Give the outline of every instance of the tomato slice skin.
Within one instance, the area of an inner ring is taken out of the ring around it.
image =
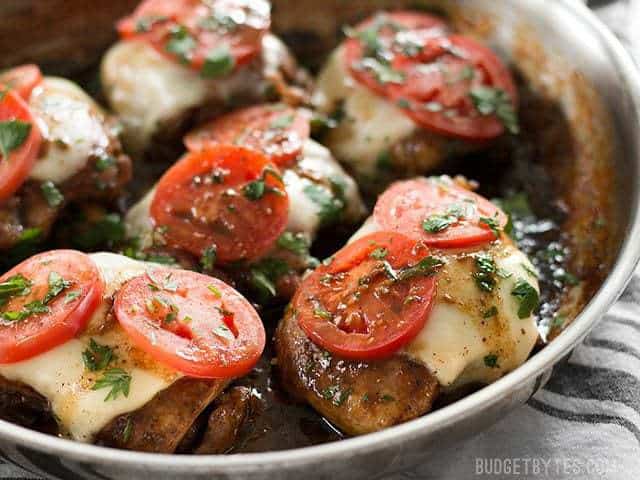
[[[277,168],[269,163],[262,154],[236,146],[220,145],[200,151],[188,153],[168,170],[158,183],[156,192],[151,205],[151,217],[155,227],[165,230],[163,236],[169,246],[187,251],[195,255],[202,255],[207,248],[215,247],[217,264],[255,260],[267,253],[284,230],[288,220],[289,200]],[[251,195],[250,188],[263,186],[264,193],[258,198]]]
[[[389,279],[388,269],[395,270],[401,276],[405,268],[415,266],[430,255],[426,246],[402,234],[390,232],[377,232],[356,240],[339,251],[329,265],[322,265],[304,279],[292,302],[292,309],[300,327],[314,343],[343,358],[355,360],[372,360],[388,358],[418,335],[427,321],[435,298],[436,282],[433,272],[397,280]]]
[[[284,105],[258,105],[236,111],[218,118],[198,128],[187,135],[183,140],[188,150],[197,151],[208,146],[220,144],[231,144],[240,145],[257,151],[264,154],[275,164],[280,167],[291,166],[301,154],[305,141],[309,138],[310,132],[309,118],[300,111]]]
[[[26,102],[14,90],[5,90],[0,99],[0,122],[20,121],[30,125],[29,134],[22,144],[8,154],[8,158],[3,158],[0,154],[0,203],[10,198],[22,185],[28,176],[39,152],[42,141],[41,134]]]
[[[101,301],[105,290],[104,281],[97,267],[88,255],[74,250],[55,250],[36,255],[24,261],[0,277],[1,283],[16,275],[22,275],[33,283],[29,294],[12,298],[0,308],[1,313],[21,311],[28,302],[44,299],[47,293],[50,272],[55,272],[71,284],[46,304],[48,312],[35,314],[18,321],[10,321],[0,318],[0,364],[13,363],[28,359],[50,350],[73,338],[84,329]],[[73,298],[65,296],[73,291]]]
[[[375,93],[393,102],[407,115],[423,128],[445,136],[480,142],[492,139],[504,133],[506,127],[496,113],[481,113],[474,104],[472,96],[478,89],[490,89],[505,97],[499,101],[508,105],[514,115],[517,108],[517,90],[510,72],[493,51],[471,38],[448,33],[442,28],[433,27],[432,34],[419,36],[419,43],[408,49],[399,47],[403,35],[417,35],[418,30],[407,23],[399,23],[408,30],[397,33],[383,30],[378,44],[382,46],[388,69],[392,74],[383,82],[375,70],[377,53],[368,52],[366,43],[354,36],[345,42],[344,59],[352,77]],[[370,27],[372,20],[368,20],[356,30]],[[396,40],[388,40],[390,35]]]
[[[395,32],[398,27],[418,34],[421,39],[425,39],[433,37],[440,37],[448,32],[448,25],[441,19],[432,15],[410,11],[394,11],[380,13],[369,18],[360,23],[354,28],[354,32],[363,32],[373,28],[377,29],[375,36],[379,45],[384,46],[392,55],[394,50],[393,43]],[[344,42],[344,59],[351,76],[359,82],[381,96],[389,96],[388,85],[379,82],[371,72],[366,69],[359,68],[359,63],[365,56],[367,46],[355,36],[352,36]]]
[[[493,223],[498,230],[503,230],[508,221],[507,215],[485,198],[458,185],[446,177],[436,178],[422,178],[394,183],[380,196],[374,208],[374,219],[381,229],[400,232],[413,238],[421,240],[431,247],[444,248],[463,248],[488,243],[498,238],[486,219]],[[461,211],[462,216],[453,218],[450,225],[440,231],[430,232],[423,227],[423,222],[433,216],[459,216]]]
[[[260,318],[248,301],[232,288],[220,280],[190,271],[160,268],[153,271],[153,278],[143,275],[129,280],[116,294],[114,309],[117,320],[135,344],[158,361],[188,376],[202,378],[235,378],[248,373],[259,360],[266,342],[266,334]],[[168,278],[175,287],[170,290],[149,286],[154,280]],[[166,321],[169,313],[173,313],[170,322]]]
[[[251,61],[261,50],[262,38],[270,26],[270,6],[265,0],[214,0],[207,2],[199,0],[144,0],[131,15],[119,21],[117,27],[121,37],[126,40],[140,40],[149,42],[158,52],[180,63],[185,64],[198,71],[202,71],[208,54],[214,49],[225,46],[232,57],[233,67],[243,65]],[[170,45],[172,38],[181,42],[178,53]],[[182,41],[186,35],[190,38],[186,43]],[[179,38],[174,35],[179,32]]]
[[[16,67],[15,67],[0,73],[0,85],[3,85],[15,91],[26,101],[28,101],[32,91],[43,79],[42,73],[37,65],[33,64],[26,64]]]

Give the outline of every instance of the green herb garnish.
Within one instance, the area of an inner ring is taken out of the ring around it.
[[[478,112],[483,115],[490,115],[495,114],[509,132],[513,134],[518,134],[520,130],[517,116],[512,102],[508,94],[502,89],[483,86],[478,86],[471,89],[470,96]]]
[[[526,281],[521,279],[516,282],[516,283],[511,292],[512,296],[516,297],[519,302],[518,317],[522,319],[529,317],[539,304],[539,295],[536,289]]]
[[[82,352],[82,358],[86,369],[93,372],[103,370],[107,367],[114,358],[113,349],[109,346],[98,344],[92,337],[88,348]]]
[[[120,368],[112,368],[105,371],[102,377],[97,380],[91,390],[100,390],[106,388],[110,388],[110,391],[104,399],[105,402],[113,399],[114,401],[121,393],[124,397],[128,397],[132,376]]]
[[[64,202],[64,197],[60,191],[57,188],[53,182],[49,181],[46,181],[41,184],[41,190],[46,200],[48,205],[53,208],[60,206]]]
[[[201,70],[201,75],[206,78],[214,78],[226,75],[232,72],[235,67],[235,60],[227,46],[222,45],[214,48],[208,52]]]
[[[2,153],[2,157],[6,160],[11,152],[21,147],[29,135],[31,130],[32,124],[18,120],[0,121],[0,153]]]

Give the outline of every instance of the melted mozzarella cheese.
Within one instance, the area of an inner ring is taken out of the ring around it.
[[[117,416],[141,408],[159,392],[170,386],[180,375],[157,364],[143,352],[133,346],[125,333],[113,318],[107,316],[111,306],[111,298],[124,282],[153,268],[153,264],[137,261],[111,253],[90,254],[105,279],[106,288],[102,302],[91,319],[86,330],[82,335],[31,359],[12,364],[0,365],[0,374],[9,380],[21,382],[31,387],[49,400],[62,431],[77,441],[90,442],[101,429]],[[96,380],[101,377],[102,372],[91,372],[85,369],[81,353],[88,348],[91,338],[102,345],[111,346],[117,358],[108,366],[121,368],[131,375],[129,396],[120,395],[115,399],[105,400],[110,388],[92,390]]]
[[[117,42],[105,55],[101,69],[101,75],[105,93],[111,107],[120,117],[124,127],[123,136],[128,148],[138,154],[145,150],[156,132],[160,131],[172,122],[179,123],[189,111],[206,103],[226,103],[234,97],[240,97],[259,100],[267,88],[263,72],[277,70],[279,63],[289,54],[283,43],[272,35],[264,35],[261,68],[250,65],[239,69],[229,76],[215,79],[204,79],[199,73],[164,56],[146,42],[132,41]]]
[[[315,238],[321,225],[321,205],[314,201],[305,190],[310,187],[323,189],[328,196],[332,196],[331,182],[342,185],[345,205],[345,221],[357,221],[364,214],[364,207],[356,184],[352,179],[333,158],[327,149],[309,138],[304,145],[302,157],[294,169],[288,169],[284,172],[283,177],[290,204],[287,230],[296,233],[301,233],[311,240]],[[138,237],[142,248],[152,246],[153,225],[150,218],[150,208],[155,192],[155,187],[127,213],[125,220],[128,237]]]
[[[395,144],[412,135],[417,129],[413,121],[392,103],[374,94],[370,90],[354,81],[349,74],[343,62],[343,50],[342,46],[333,52],[324,68],[319,75],[312,102],[321,112],[332,113],[342,101],[344,118],[327,136],[327,145],[340,161],[347,163],[360,175],[369,176],[375,175],[377,162],[381,153],[386,151]]]
[[[538,281],[528,272],[535,270],[526,256],[508,240],[495,243],[482,250],[493,257],[500,275],[497,279],[497,285],[492,293],[481,292],[474,279],[476,250],[440,250],[434,254],[445,260],[445,265],[438,273],[437,297],[427,322],[416,338],[404,348],[404,353],[426,365],[445,389],[453,390],[468,383],[490,383],[525,362],[537,340],[538,332],[533,316],[522,319],[518,316],[518,299],[511,294],[515,283],[522,278],[539,291]],[[380,229],[370,217],[350,241]],[[489,355],[495,355],[497,365],[486,364],[484,358]],[[483,318],[492,307],[496,307],[497,314],[488,318]]]
[[[50,181],[57,183],[67,180],[85,167],[91,156],[103,156],[109,145],[109,136],[105,122],[104,114],[95,102],[81,89],[75,84],[65,79],[50,77],[46,77],[40,85],[33,90],[29,100],[29,106],[34,115],[41,133],[48,144],[44,154],[38,158],[30,173],[29,177],[37,181]]]
[[[364,206],[359,193],[358,187],[354,181],[333,158],[329,150],[309,138],[305,143],[301,159],[295,168],[286,170],[283,177],[290,204],[287,230],[297,233],[304,233],[309,239],[314,239],[321,225],[321,205],[314,201],[305,190],[314,185],[327,191],[327,195],[332,195],[330,183],[336,183],[342,186],[345,205],[345,213],[344,217],[346,221],[356,221],[364,215]]]

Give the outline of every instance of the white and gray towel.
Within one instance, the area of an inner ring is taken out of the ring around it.
[[[393,474],[388,480],[431,479],[458,480],[471,478],[512,479],[582,479],[631,480],[640,479],[640,269],[625,293],[582,344],[575,349],[567,361],[556,367],[548,384],[523,407],[516,410],[490,429],[469,441],[454,452],[430,459],[422,468]],[[631,51],[640,65],[640,0],[623,0],[613,1],[593,0],[588,2]],[[0,480],[19,479],[35,479],[33,475],[0,461]]]

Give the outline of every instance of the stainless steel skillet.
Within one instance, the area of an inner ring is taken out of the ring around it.
[[[604,272],[580,298],[571,300],[577,317],[565,331],[521,367],[490,386],[422,418],[375,434],[314,447],[269,453],[205,457],[143,454],[95,447],[63,440],[0,422],[0,450],[5,458],[34,472],[61,478],[232,478],[236,479],[323,478],[368,478],[425,461],[484,429],[524,402],[544,383],[554,364],[561,360],[589,331],[620,294],[640,257],[640,214],[638,209],[640,186],[640,76],[620,43],[581,3],[571,0],[476,0],[436,2],[447,10],[459,28],[489,40],[515,63],[532,86],[557,101],[565,110],[576,144],[576,155],[568,171],[557,174],[567,193],[567,201],[575,203],[576,214],[565,227],[574,236],[577,262],[588,262],[590,257],[601,256]],[[416,2],[279,0],[275,2],[275,28],[289,38],[315,43],[325,50],[335,36],[338,25],[378,6]],[[55,64],[56,50],[43,48],[46,38],[62,41],[62,23],[51,22],[42,27],[40,49],[5,35],[10,26],[0,27],[0,50],[10,52],[4,60],[14,63],[41,55]],[[96,20],[94,28],[107,30],[112,19],[123,12],[123,0],[110,5],[93,5],[73,10],[73,14]],[[594,212],[605,212],[618,225],[591,244],[584,242],[590,234],[585,221]],[[0,9],[3,19],[21,15],[20,9],[43,2],[35,1],[7,2]],[[84,50],[88,57],[103,47],[95,40],[86,42],[97,50]],[[106,42],[108,33],[95,34]],[[84,58],[78,53],[77,62],[84,63]],[[65,5],[87,3],[71,1]]]

